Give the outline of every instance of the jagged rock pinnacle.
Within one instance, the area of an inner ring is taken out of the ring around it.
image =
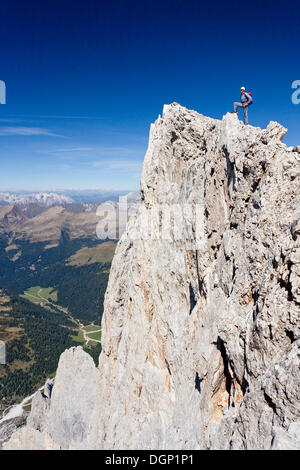
[[[281,141],[287,129],[272,121],[266,129],[243,125],[234,114],[228,114],[221,120],[211,119],[174,103],[164,107],[163,114],[152,126],[141,178],[141,206],[137,216],[131,218],[117,248],[112,265],[105,301],[103,324],[103,349],[97,370],[81,349],[65,351],[61,358],[50,404],[39,421],[42,430],[32,427],[32,420],[12,437],[6,448],[43,448],[52,447],[84,449],[243,449],[300,448],[295,431],[300,420],[299,355],[300,254],[299,249],[299,154],[290,150]]]

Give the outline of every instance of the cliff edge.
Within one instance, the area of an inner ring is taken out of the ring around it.
[[[281,142],[287,130],[273,121],[264,129],[244,125],[231,113],[219,120],[211,119],[174,103],[164,107],[163,115],[152,125],[141,178],[141,204],[139,212],[129,220],[126,231],[119,242],[112,265],[105,301],[102,351],[98,368],[81,348],[73,348],[62,353],[51,396],[36,395],[27,425],[15,433],[6,445],[5,449],[253,449],[300,448],[299,327],[300,283],[300,253],[299,154]]]

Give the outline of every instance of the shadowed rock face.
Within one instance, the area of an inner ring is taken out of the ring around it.
[[[243,449],[298,448],[299,440],[295,434],[300,421],[299,354],[300,253],[299,248],[299,154],[288,149],[280,142],[287,130],[272,121],[265,130],[244,125],[229,113],[220,121],[205,117],[175,104],[164,107],[163,116],[152,125],[141,181],[141,206],[136,217],[131,218],[116,250],[106,294],[103,324],[103,349],[97,370],[80,347],[63,352],[49,405],[39,407],[41,414],[13,436],[6,448],[208,449]],[[151,230],[146,228],[150,219]]]

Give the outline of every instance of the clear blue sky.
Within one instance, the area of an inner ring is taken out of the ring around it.
[[[290,129],[284,141],[289,145],[300,144],[300,106],[291,103],[291,83],[300,78],[299,44],[300,18],[300,1],[216,1],[162,0],[158,1],[44,0],[3,0],[0,5],[1,25],[0,33],[1,47],[0,79],[7,83],[7,105],[0,105],[0,190],[9,189],[138,189],[140,170],[146,148],[150,123],[154,121],[165,103],[176,101],[201,113],[218,118],[232,109],[232,102],[239,99],[239,89],[242,84],[253,93],[255,103],[250,109],[250,124],[265,127],[270,120],[277,120]]]

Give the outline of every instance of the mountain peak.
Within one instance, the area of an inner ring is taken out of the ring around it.
[[[6,448],[46,448],[50,446],[65,449],[263,449],[300,447],[293,430],[299,426],[300,414],[298,407],[299,324],[296,320],[300,301],[299,240],[297,229],[299,222],[299,154],[280,142],[287,129],[274,121],[265,129],[242,124],[234,114],[228,114],[220,120],[210,118],[173,103],[164,107],[163,114],[152,126],[141,178],[141,204],[136,216],[131,218],[115,252],[104,304],[102,351],[98,370],[77,357],[86,354],[66,351],[61,358],[49,407],[40,413],[39,428],[29,424],[13,436]]]

